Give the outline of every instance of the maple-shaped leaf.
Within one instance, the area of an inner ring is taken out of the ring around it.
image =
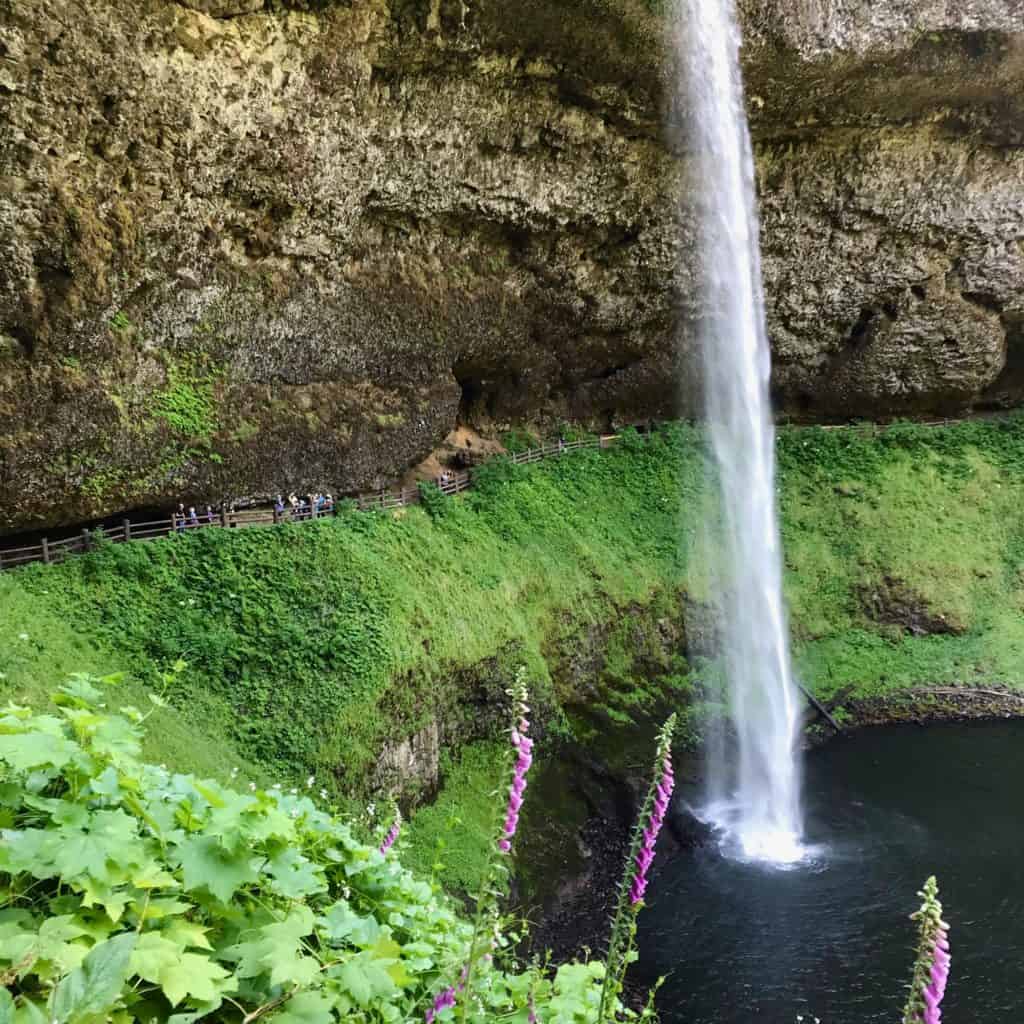
[[[125,718],[113,716],[104,716],[95,729],[90,739],[90,749],[113,758],[135,758],[141,753],[140,730]]]
[[[369,951],[363,951],[344,963],[331,969],[329,973],[360,1007],[366,1009],[374,1001],[391,995],[398,989],[387,969],[391,962],[377,959]]]
[[[27,771],[31,769],[46,766],[59,769],[64,767],[80,749],[77,744],[62,735],[54,735],[34,730],[27,733],[0,735],[0,760],[4,761],[16,771]]]
[[[368,948],[378,940],[382,928],[375,918],[360,916],[354,912],[348,902],[342,899],[331,906],[320,920],[321,925],[325,928],[327,939],[331,945],[340,945],[347,942],[360,948]]]
[[[271,1020],[277,1024],[333,1024],[335,1017],[333,1012],[334,1000],[319,992],[308,991],[295,994]]]
[[[55,863],[55,858],[59,852],[60,844],[57,834],[41,829],[5,830],[0,833],[0,870],[11,875],[26,873],[40,879],[52,877],[59,873]]]
[[[257,881],[259,874],[254,865],[253,859],[247,850],[232,852],[226,851],[213,836],[198,836],[187,840],[178,847],[178,854],[183,872],[185,890],[205,889],[223,903],[229,902],[234,893],[243,886]]]
[[[160,984],[161,973],[177,963],[184,951],[184,945],[165,937],[160,932],[152,931],[140,935],[131,956],[130,965],[131,973],[155,984]]]
[[[97,1017],[105,1018],[120,998],[121,990],[129,974],[129,960],[136,941],[136,935],[130,932],[118,935],[93,947],[80,966],[61,979],[54,991],[51,1004],[52,1018],[65,1024],[78,1024]]]
[[[101,833],[94,833],[81,829],[64,828],[60,830],[58,847],[55,854],[54,861],[60,875],[66,881],[76,880],[86,875],[101,883],[110,881],[110,875],[107,865],[109,849],[106,837]]]
[[[229,959],[238,961],[237,976],[243,979],[269,973],[272,986],[287,983],[301,985],[310,984],[319,975],[320,965],[315,958],[304,955],[302,941],[312,931],[314,918],[311,909],[300,905],[282,921],[269,924],[257,929],[253,939],[228,948],[223,955]]]
[[[205,955],[185,952],[176,961],[161,972],[159,982],[168,1000],[175,1007],[187,996],[196,1001],[203,1002],[217,1000],[221,994],[234,989],[230,973]]]
[[[309,860],[290,846],[272,858],[265,870],[273,880],[269,888],[288,899],[296,899],[327,890],[327,885],[321,871]]]
[[[162,929],[162,934],[166,937],[187,947],[196,947],[209,950],[213,948],[206,934],[207,929],[198,924],[177,917]]]

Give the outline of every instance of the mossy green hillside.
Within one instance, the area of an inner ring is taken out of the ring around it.
[[[676,430],[647,445],[633,438],[617,452],[580,454],[528,469],[501,462],[484,468],[472,493],[396,516],[350,512],[332,520],[234,531],[211,530],[151,543],[116,546],[53,568],[29,568],[9,583],[29,600],[45,597],[55,614],[111,655],[112,666],[166,665],[181,657],[189,663],[171,695],[185,720],[210,735],[224,735],[269,770],[298,776],[310,771],[348,791],[359,789],[386,740],[412,733],[435,716],[458,715],[467,676],[459,671],[488,661],[529,667],[537,702],[550,711],[560,706],[544,651],[552,635],[608,620],[614,606],[648,602],[656,591],[684,579],[686,552],[678,543],[681,478],[697,488],[699,467],[677,457],[691,447]]]
[[[784,431],[779,446],[787,598],[798,666],[804,680],[823,696],[850,687],[855,695],[883,695],[898,689],[940,683],[994,682],[1020,685],[1024,678],[1024,422],[1020,416],[933,428],[903,425],[882,429]],[[907,619],[908,602],[918,617],[932,622],[926,629]],[[902,597],[888,616],[885,606],[895,589]]]
[[[686,591],[691,612],[714,595],[699,553],[707,533],[706,456],[698,431],[676,425],[647,442],[628,435],[614,451],[575,454],[525,468],[498,461],[482,469],[474,492],[395,515],[347,513],[335,520],[233,531],[212,530],[151,543],[116,546],[56,567],[34,567],[3,578],[4,608],[21,608],[17,630],[3,617],[4,649],[18,651],[18,632],[36,637],[43,649],[20,668],[3,667],[9,692],[31,690],[35,676],[88,665],[104,671],[150,664],[157,673],[181,657],[190,663],[170,692],[186,734],[209,738],[214,751],[221,738],[268,771],[299,777],[313,771],[325,784],[353,793],[366,786],[382,746],[435,720],[463,719],[471,738],[498,728],[481,727],[480,665],[487,663],[491,704],[500,702],[500,680],[524,663],[549,726],[567,730],[579,719],[563,710],[593,697],[578,682],[586,674],[559,671],[555,663],[575,642],[636,610],[663,601],[666,617],[681,617],[678,593]],[[1024,418],[1016,417],[938,428],[898,426],[883,430],[786,429],[779,438],[780,490],[791,623],[801,679],[824,695],[849,686],[857,696],[943,681],[1024,683]],[[630,670],[620,638],[609,632],[608,671],[621,677],[601,701],[613,715],[630,715]],[[948,623],[939,634],[900,620],[908,601],[926,620]],[[896,590],[904,603],[888,615],[884,604]],[[685,627],[692,647],[696,626],[688,615]],[[685,664],[669,670],[685,683]]]

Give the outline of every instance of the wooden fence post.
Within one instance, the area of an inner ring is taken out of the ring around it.
[[[81,532],[82,552],[87,553],[90,549],[90,540],[88,528],[83,528]]]
[[[129,519],[125,518],[123,521],[123,535],[125,543],[131,541],[131,525]]]
[[[220,526],[224,528],[228,527],[227,512],[226,508],[222,505],[220,512]]]
[[[273,509],[273,522],[276,526],[280,521],[279,511],[275,504],[275,506]]]
[[[42,558],[43,562],[48,564],[50,561],[50,555],[48,541],[47,537],[43,537],[41,542],[42,552]]]

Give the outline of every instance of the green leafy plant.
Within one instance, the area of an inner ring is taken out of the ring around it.
[[[191,358],[172,363],[168,369],[166,387],[154,396],[153,416],[167,424],[182,437],[208,442],[218,428],[215,386],[219,375],[218,371],[201,359]]]
[[[115,331],[121,333],[131,330],[134,326],[132,322],[123,311],[119,310],[112,317],[109,322],[110,328]]]
[[[317,806],[305,792],[249,785],[247,791],[167,770],[139,760],[141,729],[150,714],[129,705],[111,713],[100,680],[80,674],[58,690],[55,711],[41,714],[11,703],[0,716],[0,887],[4,909],[0,911],[0,1012],[5,1020],[83,1023],[165,1020],[185,1024],[205,1017],[244,1024],[272,1014],[278,1024],[341,1020],[420,1022],[436,1003],[437,986],[473,962],[472,999],[466,998],[461,1019],[481,1023],[505,1016],[543,1021],[589,1020],[601,964],[565,964],[551,975],[535,966],[520,973],[500,942],[488,944],[488,956],[479,955],[483,931],[464,920],[437,891],[402,868],[394,856],[357,840],[350,825]]]
[[[417,486],[420,502],[423,508],[432,519],[437,519],[446,515],[450,508],[451,498],[442,492],[438,486],[432,481],[419,481]]]

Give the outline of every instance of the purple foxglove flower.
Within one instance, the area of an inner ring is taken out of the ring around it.
[[[647,876],[654,858],[655,845],[667,811],[674,786],[674,775],[670,759],[667,755],[662,762],[662,775],[655,788],[655,796],[647,825],[643,828],[641,846],[635,858],[636,870],[630,886],[629,896],[631,904],[635,906],[642,900],[647,886]]]
[[[938,888],[935,878],[931,877],[926,882],[924,888],[919,894],[923,899],[922,907],[911,917],[919,923],[918,955],[915,965],[910,995],[904,1013],[903,1024],[941,1024],[942,1017],[940,1005],[943,999],[948,981],[951,961],[949,951],[948,926],[942,919],[942,906],[937,897]]]
[[[425,1018],[425,1024],[432,1024],[438,1014],[444,1010],[453,1007],[456,1002],[456,991],[454,987],[449,987],[437,995],[431,1008],[426,1011]]]
[[[533,740],[526,734],[530,724],[524,713],[519,713],[519,708],[525,707],[525,701],[521,701],[517,707],[517,724],[511,731],[512,745],[517,754],[512,781],[510,786],[506,812],[501,835],[498,841],[498,849],[505,853],[510,852],[512,840],[518,827],[519,814],[523,801],[523,795],[527,784],[526,776],[532,764],[532,756]]]
[[[380,847],[380,853],[385,856],[399,836],[401,820],[400,816],[397,815],[389,831],[385,837]]]

